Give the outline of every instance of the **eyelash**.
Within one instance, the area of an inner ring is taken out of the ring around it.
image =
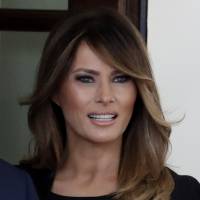
[[[77,76],[76,79],[77,80],[83,83],[93,83],[94,81],[93,77],[86,75],[79,75],[81,76]],[[127,82],[132,78],[130,76],[124,75],[119,75],[121,76],[117,76],[113,79],[117,78],[122,80],[118,82],[118,81],[114,83],[123,83]]]
[[[77,80],[84,83],[92,83],[93,82],[92,78],[93,79],[91,76],[83,75],[79,76],[77,76],[76,79]]]

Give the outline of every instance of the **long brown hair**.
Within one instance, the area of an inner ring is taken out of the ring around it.
[[[63,78],[67,74],[72,62],[77,49],[81,41],[85,41],[104,61],[132,77],[138,90],[138,94],[133,114],[126,130],[123,135],[122,151],[119,169],[118,178],[119,188],[117,192],[116,198],[127,200],[132,199],[142,200],[153,199],[170,199],[170,195],[173,189],[173,181],[169,171],[165,166],[166,156],[168,150],[169,140],[171,129],[170,124],[166,121],[162,110],[145,44],[136,28],[127,18],[112,10],[99,10],[101,11],[88,12],[71,17],[65,21],[51,32],[46,42],[42,55],[35,87],[33,93],[23,104],[30,104],[28,115],[28,124],[34,136],[35,142],[34,151],[32,157],[26,161],[33,166],[41,168],[48,168],[55,170],[62,165],[63,161],[66,156],[67,142],[67,135],[63,118],[62,112],[59,107],[54,104],[51,99],[62,82]]]

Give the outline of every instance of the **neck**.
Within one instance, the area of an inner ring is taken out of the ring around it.
[[[95,179],[99,177],[103,178],[112,179],[116,179],[117,177],[120,157],[121,149],[121,139],[118,139],[118,140],[107,143],[91,143],[87,141],[79,141],[75,143],[70,141],[68,147],[68,157],[63,167],[60,171],[64,176],[73,178],[84,177],[82,176],[94,179],[93,178]]]

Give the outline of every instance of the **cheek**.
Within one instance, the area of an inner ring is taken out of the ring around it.
[[[137,95],[137,91],[135,86],[131,85],[125,89],[121,90],[123,91],[118,92],[118,97],[116,98],[118,98],[121,105],[121,108],[125,109],[125,111],[130,112],[134,111],[133,110]]]
[[[125,131],[129,123],[134,110],[134,106],[136,101],[137,93],[136,89],[134,88],[130,88],[132,89],[125,91],[124,89],[124,93],[118,96],[120,97],[117,97],[121,99],[119,100],[120,104],[120,107],[119,105],[120,111],[118,111],[122,113],[121,123],[122,133]]]
[[[78,125],[82,115],[83,115],[85,106],[84,107],[86,100],[85,96],[82,92],[78,91],[72,89],[74,88],[65,88],[67,92],[62,92],[60,96],[60,106],[62,110],[65,119],[66,125],[66,126],[70,125],[70,127],[77,127],[77,125]]]
[[[85,90],[84,88],[76,87],[65,87],[67,88],[63,88],[61,93],[60,94],[59,98],[60,100],[60,105],[64,113],[65,112],[76,112],[74,111],[80,112],[84,110],[90,101],[92,96],[93,95],[91,91]]]

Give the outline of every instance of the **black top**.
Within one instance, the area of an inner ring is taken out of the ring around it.
[[[51,191],[52,183],[53,185],[54,174],[51,170],[45,169],[35,169],[25,166],[21,166],[19,167],[25,170],[30,174],[32,178],[39,196],[41,200],[111,200],[113,196],[113,194],[103,195],[105,196],[87,197],[79,197],[63,196],[56,194],[52,193]],[[190,176],[180,175],[171,170],[170,171],[171,173],[175,183],[175,187],[171,195],[171,200],[200,200],[200,183],[194,178]]]
[[[111,194],[99,196],[89,197],[80,197],[68,196],[64,196],[60,195],[50,192],[47,199],[50,200],[112,200],[112,197],[115,195]]]

